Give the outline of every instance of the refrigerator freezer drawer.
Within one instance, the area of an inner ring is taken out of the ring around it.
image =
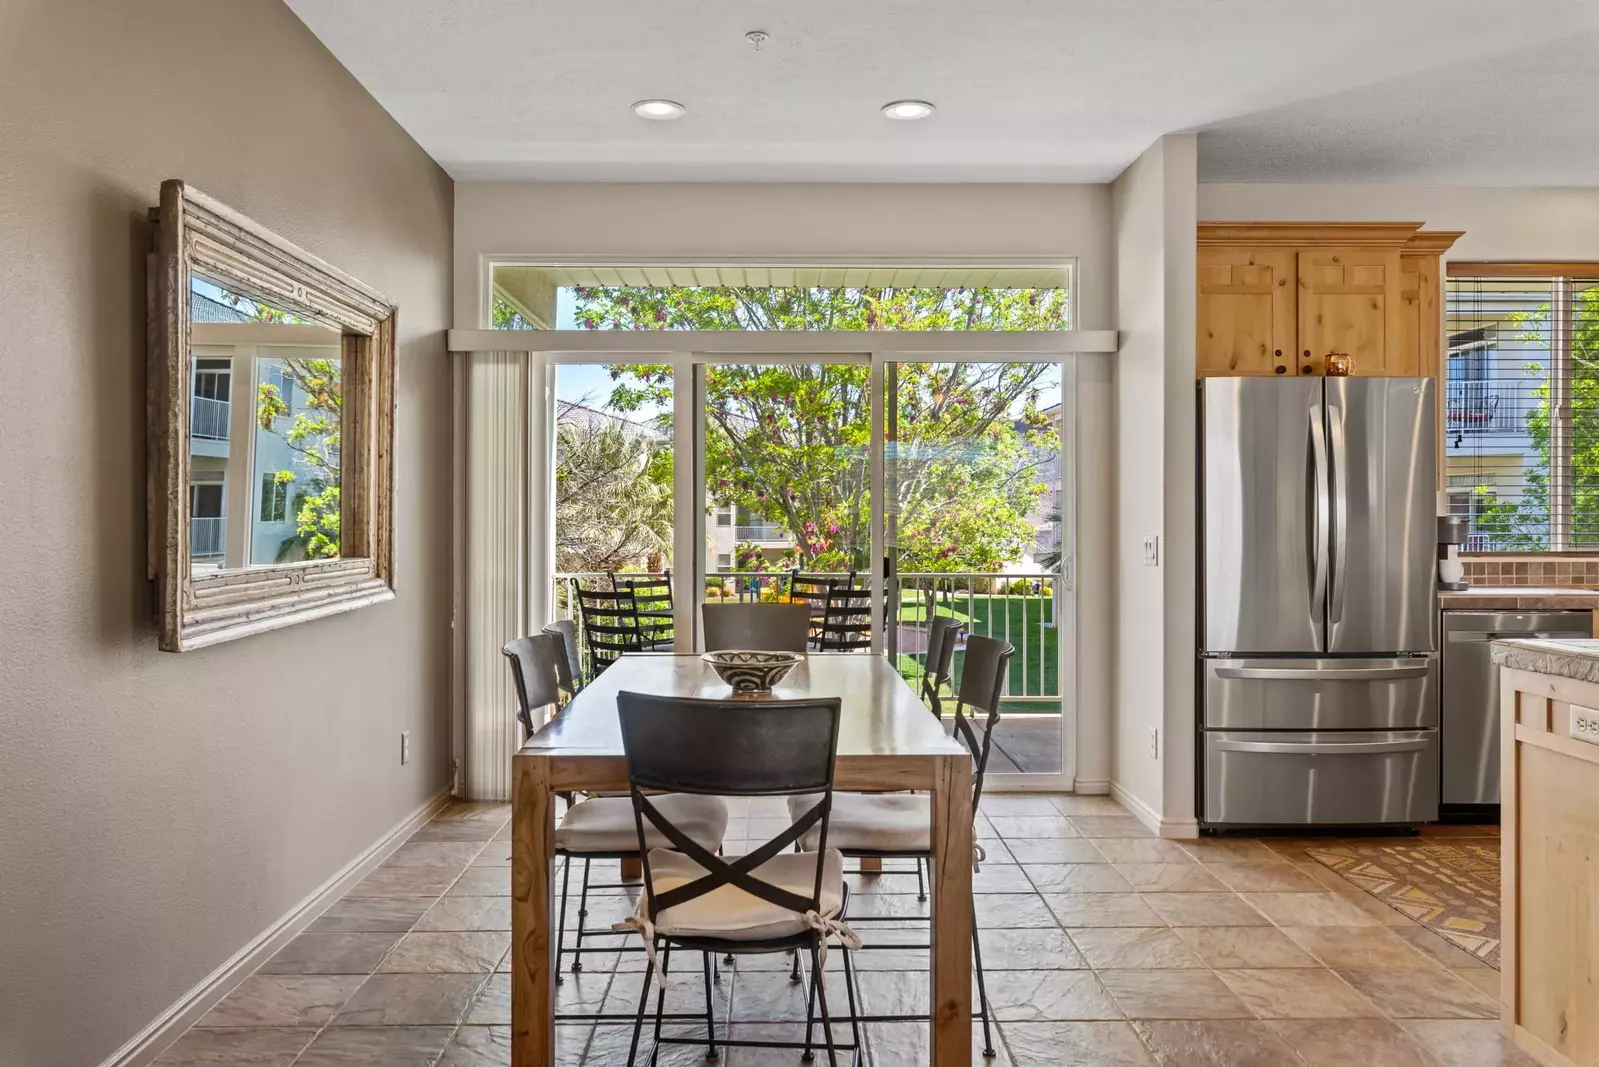
[[[1365,659],[1204,659],[1204,725],[1210,729],[1363,730],[1418,729],[1436,725],[1436,657]]]
[[[1203,821],[1208,825],[1356,825],[1421,823],[1437,819],[1439,791],[1439,750],[1436,730],[1406,731],[1290,732],[1225,731],[1204,734],[1205,788]]]

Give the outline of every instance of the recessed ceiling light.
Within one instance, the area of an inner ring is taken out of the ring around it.
[[[907,121],[922,119],[928,117],[935,111],[935,106],[928,102],[919,100],[900,100],[884,105],[881,110],[883,115],[889,119]]]
[[[677,120],[686,114],[686,108],[681,104],[674,101],[662,99],[647,99],[633,103],[632,109],[636,115],[642,118],[657,121]]]

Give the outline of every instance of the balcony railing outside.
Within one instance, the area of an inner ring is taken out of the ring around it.
[[[224,555],[225,549],[225,517],[190,517],[190,559],[200,559]]]
[[[734,535],[737,542],[794,544],[794,538],[778,524],[762,524],[737,524],[734,528]]]
[[[1483,380],[1458,380],[1449,382],[1446,397],[1446,427],[1449,432],[1461,432],[1469,435],[1515,433],[1525,430],[1526,399],[1510,380]]]
[[[191,398],[190,431],[192,437],[213,440],[229,440],[230,405],[228,401],[196,396]]]
[[[893,620],[885,645],[902,676],[919,691],[924,672],[931,613],[955,618],[961,625],[961,641],[955,657],[954,674],[958,679],[964,638],[973,634],[1006,640],[1015,648],[1004,694],[1007,711],[1058,713],[1062,696],[1058,668],[1059,645],[1057,584],[1060,575],[1040,572],[1017,574],[962,572],[899,573],[891,584],[888,599]],[[711,603],[777,601],[788,597],[789,572],[745,572],[717,570],[706,575],[705,599]],[[610,575],[597,573],[557,573],[552,598],[555,618],[579,621],[580,652],[583,639],[580,622],[576,617],[575,587],[610,589]],[[864,573],[807,573],[865,584],[869,579]],[[685,587],[674,584],[674,596],[685,596]]]

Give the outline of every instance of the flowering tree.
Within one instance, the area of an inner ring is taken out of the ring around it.
[[[895,366],[889,464],[889,522],[905,570],[995,570],[1019,558],[1034,532],[1028,518],[1047,488],[1038,477],[1044,459],[1060,445],[1056,426],[1040,409],[1040,384],[1049,364],[903,363]],[[780,525],[795,542],[792,564],[811,570],[867,569],[870,531],[870,367],[861,364],[714,365],[706,369],[706,477],[710,501]],[[951,330],[1059,329],[1066,325],[1066,293],[1052,290],[927,289],[664,288],[627,287],[577,288],[575,319],[588,329]],[[666,403],[671,391],[671,367],[613,366],[612,406],[625,412]]]

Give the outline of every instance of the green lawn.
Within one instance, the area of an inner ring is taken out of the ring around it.
[[[1051,606],[1050,597],[975,595],[969,598],[962,594],[938,605],[937,613],[965,623],[969,633],[1008,640],[1016,650],[1009,667],[1009,692],[1013,695],[1059,695],[1059,632],[1055,627],[1042,625],[1050,619]],[[919,596],[911,595],[901,604],[900,619],[901,624],[925,624],[925,604]],[[919,678],[923,654],[900,654],[900,672],[908,678]],[[1057,703],[1008,703],[1007,710],[1017,712],[1060,710]],[[959,679],[964,653],[956,650],[952,674]]]

